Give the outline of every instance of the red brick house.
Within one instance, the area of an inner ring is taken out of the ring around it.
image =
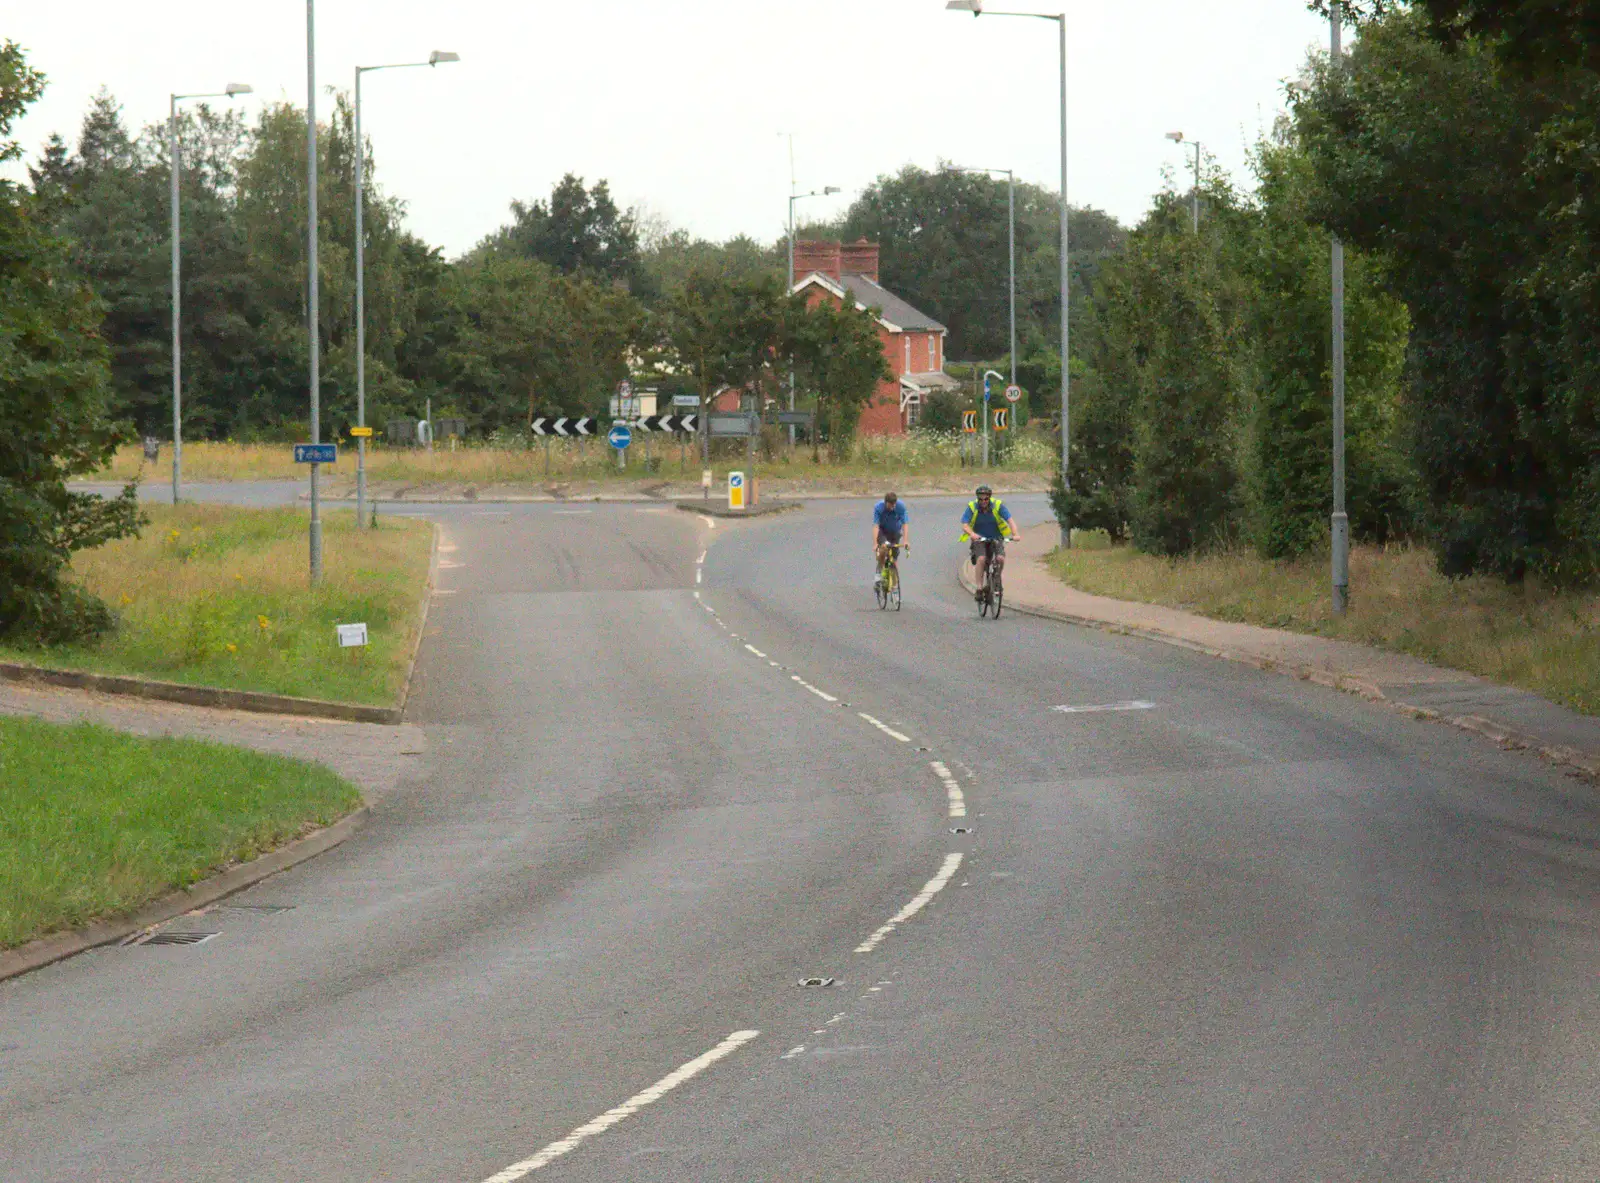
[[[847,298],[859,308],[876,310],[876,320],[891,378],[880,386],[862,412],[858,429],[862,435],[903,435],[917,423],[923,400],[936,389],[957,389],[960,383],[943,372],[946,327],[879,285],[879,245],[863,239],[853,243],[802,241],[795,243],[795,292],[804,294],[811,305],[828,298],[841,306]]]

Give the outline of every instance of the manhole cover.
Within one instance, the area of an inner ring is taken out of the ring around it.
[[[797,985],[808,988],[821,988],[828,987],[834,984],[835,979],[831,977],[809,977],[801,980]]]
[[[156,933],[149,937],[136,943],[140,945],[157,946],[188,946],[202,944],[220,934],[213,932],[169,931]]]

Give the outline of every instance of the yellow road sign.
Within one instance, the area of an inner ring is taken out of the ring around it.
[[[356,438],[372,437],[373,433],[373,428],[369,426],[358,426],[349,428],[349,436]]]
[[[977,418],[978,412],[975,410],[962,411],[962,431],[966,433],[975,433],[977,430]]]
[[[1009,409],[999,409],[994,412],[994,430],[997,432],[1008,430]]]

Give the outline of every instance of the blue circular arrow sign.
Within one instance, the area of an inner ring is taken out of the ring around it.
[[[612,447],[620,450],[628,447],[631,443],[632,431],[627,424],[619,423],[612,426],[607,437],[608,441]]]

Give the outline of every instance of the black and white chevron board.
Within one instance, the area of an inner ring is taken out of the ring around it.
[[[530,431],[536,436],[552,436],[567,437],[590,436],[594,434],[597,420],[593,418],[560,417],[552,418],[541,417],[533,419],[530,423]]]
[[[530,431],[534,436],[581,437],[593,436],[599,433],[600,421],[592,417],[539,417],[530,421]],[[626,422],[636,431],[682,432],[691,433],[696,430],[697,418],[695,414],[668,414],[644,417]]]
[[[630,424],[635,430],[670,432],[694,432],[696,428],[697,416],[693,414],[665,414],[663,415],[641,417]]]

